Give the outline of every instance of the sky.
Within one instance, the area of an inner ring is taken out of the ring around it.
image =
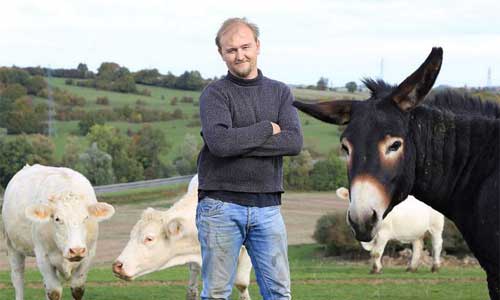
[[[224,75],[228,70],[217,52],[214,40],[218,28],[227,17],[246,17],[260,27],[261,51],[258,64],[265,76],[291,84],[314,85],[320,77],[328,78],[331,86],[344,86],[347,81],[359,81],[364,77],[382,78],[392,84],[399,83],[423,62],[433,46],[442,46],[444,51],[443,67],[436,83],[454,86],[487,86],[489,69],[492,85],[500,86],[500,1],[496,0],[418,0],[362,0],[337,1],[331,0],[249,0],[245,1],[229,0],[178,1],[160,0],[72,0],[0,0],[0,66],[39,66],[57,68],[75,68],[82,61],[94,72],[102,62],[115,62],[133,71],[155,67],[162,73],[182,74],[185,70],[199,70],[204,78]]]

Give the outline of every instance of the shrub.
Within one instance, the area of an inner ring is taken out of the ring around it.
[[[193,97],[183,96],[181,100],[182,103],[193,103],[194,100]]]
[[[97,97],[96,102],[97,105],[109,105],[109,101],[108,97],[104,96],[100,96],[102,97]]]
[[[177,97],[173,97],[170,101],[170,105],[173,106],[177,105],[178,101],[178,98]]]
[[[453,255],[459,256],[470,255],[471,252],[465,241],[456,226],[451,220],[445,219],[445,224],[443,232],[443,250],[447,253]]]
[[[74,80],[72,79],[66,79],[65,82],[66,85],[74,85]]]
[[[347,223],[345,212],[340,213],[332,213],[324,215],[317,221],[313,237],[317,242],[326,246],[326,256],[343,256],[351,258],[356,257],[368,257],[367,251],[363,250],[359,242],[355,239],[351,229]]]
[[[337,156],[335,152],[331,152],[327,160],[321,160],[316,162],[310,174],[310,178],[312,183],[312,189],[319,191],[331,191],[335,190],[340,187],[348,185],[347,177],[347,173],[345,163]]]
[[[180,109],[175,109],[172,115],[172,118],[175,119],[182,119],[184,114],[183,115],[183,111]]]

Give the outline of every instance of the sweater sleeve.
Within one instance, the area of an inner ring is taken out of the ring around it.
[[[268,121],[262,121],[247,127],[233,128],[230,109],[226,97],[214,87],[208,86],[203,92],[200,98],[200,115],[202,130],[202,135],[209,150],[214,156],[223,157],[240,156],[251,151],[257,147],[261,146],[272,134],[272,124]]]
[[[300,122],[296,108],[292,105],[294,98],[289,88],[285,86],[281,96],[282,103],[280,107],[278,123],[281,129],[281,132],[268,138],[265,142],[250,152],[244,154],[244,156],[287,156],[297,155],[300,153],[303,143],[303,137]]]

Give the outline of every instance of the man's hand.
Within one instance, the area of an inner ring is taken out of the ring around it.
[[[279,134],[281,131],[281,129],[279,125],[273,122],[271,122],[271,123],[273,130],[273,135]]]

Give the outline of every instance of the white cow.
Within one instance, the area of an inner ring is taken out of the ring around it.
[[[201,252],[195,220],[196,210],[198,199],[198,179],[196,174],[190,182],[187,193],[169,209],[165,211],[159,211],[148,207],[142,214],[141,218],[132,229],[128,243],[113,265],[113,271],[117,277],[126,280],[132,280],[140,276],[156,271],[179,265],[188,264],[190,271],[189,283],[187,293],[187,299],[198,299],[198,277],[200,273],[201,259]],[[240,300],[249,300],[248,286],[250,282],[251,262],[246,250],[242,247],[239,258],[235,285],[240,293]]]
[[[412,243],[412,257],[409,263],[407,270],[413,272],[417,270],[423,246],[423,239],[426,232],[430,233],[432,241],[433,253],[433,259],[432,272],[438,271],[441,263],[440,259],[440,255],[442,248],[442,235],[444,224],[444,216],[427,205],[412,196],[407,196],[409,197],[394,207],[392,211],[387,215],[381,223],[373,240],[369,242],[361,242],[363,248],[370,252],[372,260],[372,268],[371,273],[376,274],[380,273],[382,268],[381,259],[386,245],[389,240],[397,240],[404,243]],[[343,199],[349,199],[349,192],[346,188],[340,187],[336,192],[339,197]]]
[[[26,256],[35,256],[38,267],[42,274],[46,293],[46,298],[50,300],[57,300],[62,299],[62,289],[61,280],[69,280],[71,288],[73,299],[82,299],[84,292],[84,286],[89,268],[96,249],[96,243],[98,236],[98,222],[110,218],[114,213],[114,208],[109,204],[97,201],[94,191],[89,181],[82,174],[67,168],[60,168],[37,165],[31,166],[27,165],[14,176],[8,184],[5,192],[2,213],[3,226],[11,272],[11,277],[17,300],[22,300],[24,296],[24,269]]]

